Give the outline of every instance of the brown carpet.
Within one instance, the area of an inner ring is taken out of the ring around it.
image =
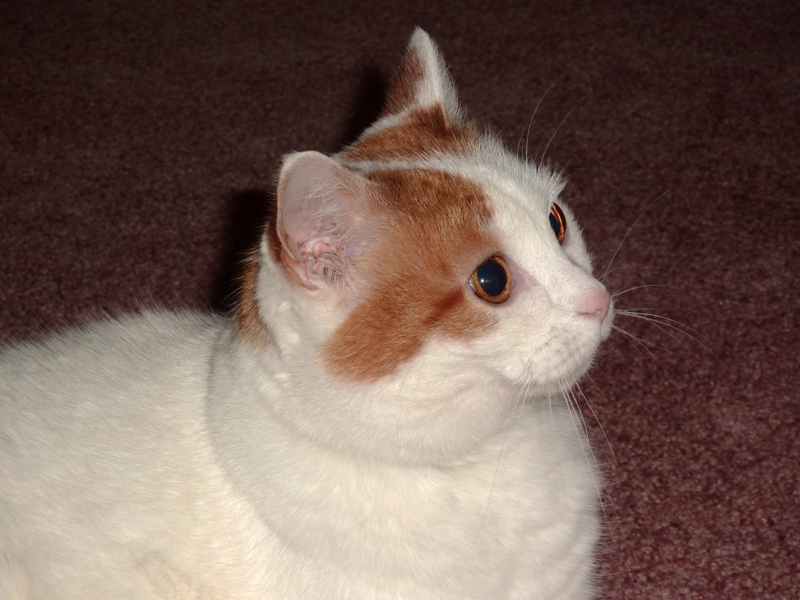
[[[543,0],[503,3],[440,1],[307,2],[63,1],[7,0],[0,7],[0,331],[4,339],[28,338],[53,328],[148,305],[226,308],[238,257],[253,241],[281,154],[294,150],[334,151],[357,134],[377,112],[387,82],[415,25],[425,27],[440,44],[471,115],[502,135],[510,146],[563,169],[570,181],[564,197],[580,216],[601,274],[624,239],[607,284],[614,290],[649,285],[619,296],[617,304],[676,319],[659,325],[620,316],[616,323],[639,340],[616,331],[585,384],[584,414],[608,476],[608,534],[603,552],[604,598],[800,598],[800,381],[798,312],[800,257],[800,12],[795,1],[588,2]]]

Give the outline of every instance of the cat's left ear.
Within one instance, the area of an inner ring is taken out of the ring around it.
[[[362,253],[370,238],[370,222],[367,200],[371,184],[365,178],[319,152],[302,152],[286,156],[281,170],[277,191],[276,232],[281,245],[281,261],[296,276],[299,283],[307,289],[336,289],[341,291],[349,285],[351,263]]]
[[[424,30],[417,28],[411,38],[405,55],[389,91],[388,98],[381,117],[399,115],[417,109],[441,109],[447,126],[462,125],[465,118],[459,106],[455,87],[437,45]]]

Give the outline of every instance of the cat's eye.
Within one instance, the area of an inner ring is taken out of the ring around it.
[[[495,256],[487,259],[473,272],[470,283],[473,290],[477,296],[491,303],[501,303],[506,301],[510,296],[512,280],[511,273],[505,261],[500,256]]]
[[[550,210],[549,219],[551,227],[560,245],[563,242],[566,232],[566,218],[561,208],[557,204],[553,203]]]

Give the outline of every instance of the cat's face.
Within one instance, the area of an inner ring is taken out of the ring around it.
[[[557,175],[522,162],[462,118],[451,83],[436,48],[421,30],[413,38],[383,115],[356,143],[333,158],[310,152],[287,156],[279,178],[277,215],[263,245],[253,307],[240,311],[243,334],[273,351],[267,365],[279,391],[273,407],[291,425],[331,446],[405,462],[452,462],[502,428],[523,394],[532,401],[563,393],[588,369],[598,345],[610,332],[613,311],[608,293],[591,275],[591,263],[573,215],[557,198],[562,185]]]

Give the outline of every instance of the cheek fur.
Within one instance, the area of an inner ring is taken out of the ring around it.
[[[412,360],[422,349],[427,339],[437,335],[468,340],[492,328],[497,320],[488,309],[473,302],[460,269],[452,265],[475,265],[497,242],[484,230],[490,217],[482,190],[478,185],[451,174],[423,169],[372,173],[373,182],[382,192],[378,202],[390,215],[390,226],[354,266],[368,290],[365,300],[353,309],[323,347],[322,358],[327,370],[336,377],[355,382],[374,381],[393,373],[399,366]]]
[[[351,312],[342,324],[333,334],[323,350],[323,360],[329,372],[336,377],[354,382],[374,381],[395,372],[400,365],[410,361],[421,351],[427,339],[437,334],[466,341],[492,329],[497,323],[489,312],[468,301],[462,288],[440,294],[418,294],[411,296],[397,292],[395,286],[387,286]]]

